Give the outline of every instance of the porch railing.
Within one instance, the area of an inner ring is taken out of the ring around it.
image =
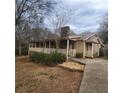
[[[50,53],[54,51],[56,51],[56,49],[54,48],[29,48],[29,53],[30,51],[39,52]],[[74,57],[76,54],[76,49],[69,49],[69,55],[70,57]],[[67,49],[58,49],[58,52],[66,55]]]

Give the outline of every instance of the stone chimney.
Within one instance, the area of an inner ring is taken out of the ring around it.
[[[70,28],[69,26],[64,26],[66,27],[62,27],[61,30],[61,37],[68,37],[69,36]]]

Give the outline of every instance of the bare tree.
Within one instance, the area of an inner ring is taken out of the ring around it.
[[[27,42],[27,39],[24,40],[24,36],[26,37],[28,35],[25,35],[27,32],[24,31],[28,30],[26,28],[28,25],[28,28],[33,25],[38,26],[43,23],[43,19],[45,15],[49,13],[53,8],[53,4],[56,4],[51,0],[16,0],[15,5],[16,9],[15,10],[15,23],[16,39],[17,43],[18,41],[19,55],[21,55],[22,43],[23,42]],[[28,33],[29,34],[30,36],[30,33]]]
[[[22,46],[25,47],[23,46],[24,44],[26,48],[26,45],[28,48],[28,43],[30,39],[30,28],[28,24],[20,24],[22,25],[18,25],[21,27],[15,29],[17,30],[15,33],[16,45],[16,49],[18,49],[19,52],[18,52],[21,56],[22,52]],[[17,52],[18,51],[16,51],[16,52]],[[18,27],[18,26],[17,26],[17,27]]]
[[[52,15],[50,16],[49,20],[53,29],[55,33],[59,36],[61,35],[61,27],[65,26],[66,25],[70,22],[72,15],[71,17],[72,10],[67,8],[61,7],[59,7],[59,9],[52,11]],[[58,10],[59,10],[59,11],[58,12]]]
[[[71,9],[59,6],[60,7],[58,7],[54,10],[52,11],[52,15],[48,16],[48,20],[50,24],[51,25],[53,30],[56,35],[56,36],[55,39],[56,37],[55,43],[56,41],[56,49],[58,49],[59,42],[60,42],[59,38],[61,35],[61,28],[65,26],[70,22],[72,18],[71,13],[72,15],[72,10]]]
[[[98,33],[100,37],[103,41],[104,44],[108,44],[108,15],[106,15],[103,19],[100,25],[99,32]]]
[[[16,0],[15,5],[16,9],[15,10],[15,23],[16,25],[20,23],[21,20],[29,20],[27,19],[33,17],[33,19],[35,15],[36,17],[36,15],[40,17],[43,17],[43,15],[49,12],[53,8],[53,4],[56,4],[52,2],[54,1],[48,0]]]

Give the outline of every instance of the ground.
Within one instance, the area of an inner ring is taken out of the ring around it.
[[[72,61],[67,61],[69,62],[65,62],[61,64],[58,64],[59,67],[67,68],[67,69],[75,71],[82,71],[83,73],[85,66],[86,65],[82,64]]]
[[[28,58],[23,58],[19,59],[16,59],[16,93],[78,93],[82,76],[83,73],[81,72],[75,71],[71,71],[57,66],[55,67],[50,67],[42,65],[37,64],[30,62]]]
[[[96,58],[94,59],[88,59],[82,60],[82,59],[78,59],[78,61],[80,60],[81,63],[85,63],[86,64],[85,67],[84,73],[82,79],[80,88],[79,93],[108,93],[108,63],[106,59],[100,58]]]

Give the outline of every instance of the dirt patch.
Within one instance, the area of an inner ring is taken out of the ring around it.
[[[82,76],[82,72],[72,71],[67,70],[56,66],[57,67],[47,67],[49,66],[40,65],[30,62],[29,59],[25,58],[23,59],[16,59],[16,93],[78,93],[79,88]]]

